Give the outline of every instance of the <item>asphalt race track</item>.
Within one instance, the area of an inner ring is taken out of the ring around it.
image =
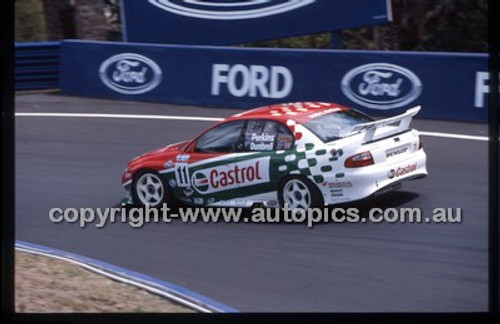
[[[487,311],[487,205],[487,141],[424,136],[424,147],[428,155],[429,178],[408,183],[398,190],[369,203],[398,207],[420,207],[424,216],[430,216],[435,207],[462,208],[462,224],[338,223],[319,224],[311,229],[304,224],[206,224],[202,222],[185,224],[177,220],[169,224],[146,224],[141,230],[119,223],[99,229],[92,226],[82,229],[76,224],[52,224],[47,215],[52,207],[114,207],[125,196],[120,184],[120,177],[128,160],[144,152],[178,141],[192,138],[214,122],[198,121],[99,118],[29,117],[16,117],[16,239],[65,250],[118,265],[181,285],[242,311],[369,312],[389,311],[434,312]],[[44,94],[23,94],[16,97],[16,112],[139,114],[224,117],[240,111],[234,110],[92,99]],[[412,125],[422,131],[486,136],[487,125],[480,124],[417,120]]]

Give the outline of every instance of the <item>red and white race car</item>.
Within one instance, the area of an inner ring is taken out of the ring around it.
[[[228,206],[249,207],[256,203],[274,207],[287,205],[291,208],[307,208],[359,200],[381,191],[400,187],[400,182],[427,177],[426,156],[417,131],[409,127],[413,116],[417,114],[421,107],[415,107],[398,116],[376,120],[356,110],[333,103],[313,102],[299,102],[262,107],[237,114],[218,123],[194,139],[170,145],[137,157],[130,161],[122,177],[122,183],[133,203],[140,205],[158,206],[163,203],[171,204],[178,201],[200,206]]]

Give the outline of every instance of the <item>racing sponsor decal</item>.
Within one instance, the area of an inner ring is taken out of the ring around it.
[[[191,196],[194,192],[193,188],[191,187],[187,187],[183,192],[186,197],[187,197]]]
[[[178,156],[177,154],[176,160],[179,162],[185,162],[189,160],[190,156],[189,154],[179,154]]]
[[[308,116],[311,120],[312,119],[331,113],[341,111],[341,109],[337,107],[336,108],[332,108],[324,110],[319,112],[313,113]]]
[[[178,187],[190,187],[191,185],[190,181],[188,164],[186,163],[176,163],[175,166],[175,179],[177,183]]]
[[[335,149],[330,150],[330,153],[331,157],[336,158],[341,157],[343,155],[343,151],[342,149],[338,149],[338,150],[334,148]]]
[[[130,95],[142,94],[150,91],[157,87],[162,80],[163,76],[161,68],[152,60],[142,55],[131,53],[121,53],[108,58],[99,66],[99,77],[105,86],[112,90],[123,94]]]
[[[244,135],[250,138],[244,142],[246,143],[249,142],[249,145],[250,144],[248,148],[252,151],[272,151],[274,148],[274,143],[276,135],[268,134],[269,133],[258,134],[253,133]]]
[[[391,169],[388,174],[389,179],[391,179],[395,177],[399,177],[407,174],[416,171],[417,167],[417,163],[416,162],[408,165],[404,167],[399,167],[396,169]]]
[[[354,102],[364,107],[383,110],[402,107],[410,103],[419,97],[422,91],[422,82],[415,73],[403,67],[397,65],[386,63],[373,63],[356,67],[345,74],[341,82],[341,89],[345,96]]]
[[[214,0],[210,1],[204,0],[149,0],[149,3],[161,9],[177,15],[201,19],[220,20],[238,20],[264,17],[276,15],[291,11],[312,4],[316,0],[235,0],[231,1],[223,0]]]
[[[276,149],[279,150],[288,150],[292,148],[293,141],[293,137],[292,135],[279,133],[276,145]]]
[[[388,158],[401,154],[408,152],[409,146],[410,145],[402,145],[404,146],[400,146],[387,150],[386,151],[386,157]]]
[[[331,189],[330,191],[331,197],[340,197],[344,195],[343,190],[344,189]]]
[[[170,187],[175,188],[177,185],[177,181],[176,183],[175,179],[170,179],[169,182]]]
[[[228,207],[249,207],[252,205],[252,201],[251,200],[241,199],[232,199],[228,200],[221,200],[212,204],[213,206]]]
[[[217,192],[241,187],[252,186],[257,184],[269,182],[269,165],[270,157],[263,157],[229,164],[221,166],[217,166],[196,171],[192,176],[192,183],[194,188],[198,193],[205,194]]]
[[[167,169],[174,167],[174,164],[172,160],[168,160],[168,161],[164,163],[164,168]]]
[[[327,182],[326,185],[330,188],[348,188],[353,187],[352,183],[349,181],[337,181],[333,182]]]
[[[294,81],[292,72],[286,66],[278,66],[248,65],[238,64],[233,65],[225,64],[212,64],[211,96],[220,96],[222,92],[228,91],[233,97],[252,97],[273,98],[277,99],[287,97],[292,91]]]

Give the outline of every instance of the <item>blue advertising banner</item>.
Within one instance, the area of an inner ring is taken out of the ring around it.
[[[61,56],[61,80],[60,87],[63,93],[87,96],[133,100],[234,108],[250,108],[270,104],[299,101],[317,101],[334,102],[355,108],[373,115],[395,115],[414,105],[423,105],[419,118],[483,122],[487,120],[488,72],[487,54],[436,53],[328,50],[296,50],[164,45],[160,46],[137,44],[78,41],[63,41]]]
[[[124,39],[131,42],[173,44],[227,45],[329,31],[386,23],[392,20],[391,13],[390,0],[216,0],[122,0],[122,20],[124,27]]]

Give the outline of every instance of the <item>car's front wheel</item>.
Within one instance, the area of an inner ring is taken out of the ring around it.
[[[294,178],[289,178],[282,181],[278,195],[280,207],[283,207],[286,203],[290,209],[304,209],[317,207],[322,205],[323,201],[321,193],[317,187],[306,178],[302,177],[292,177]]]
[[[141,171],[134,177],[132,184],[132,196],[134,204],[141,206],[148,205],[152,207],[158,207],[164,203],[171,205],[173,201],[172,195],[170,189],[164,179],[156,172],[151,170]]]

